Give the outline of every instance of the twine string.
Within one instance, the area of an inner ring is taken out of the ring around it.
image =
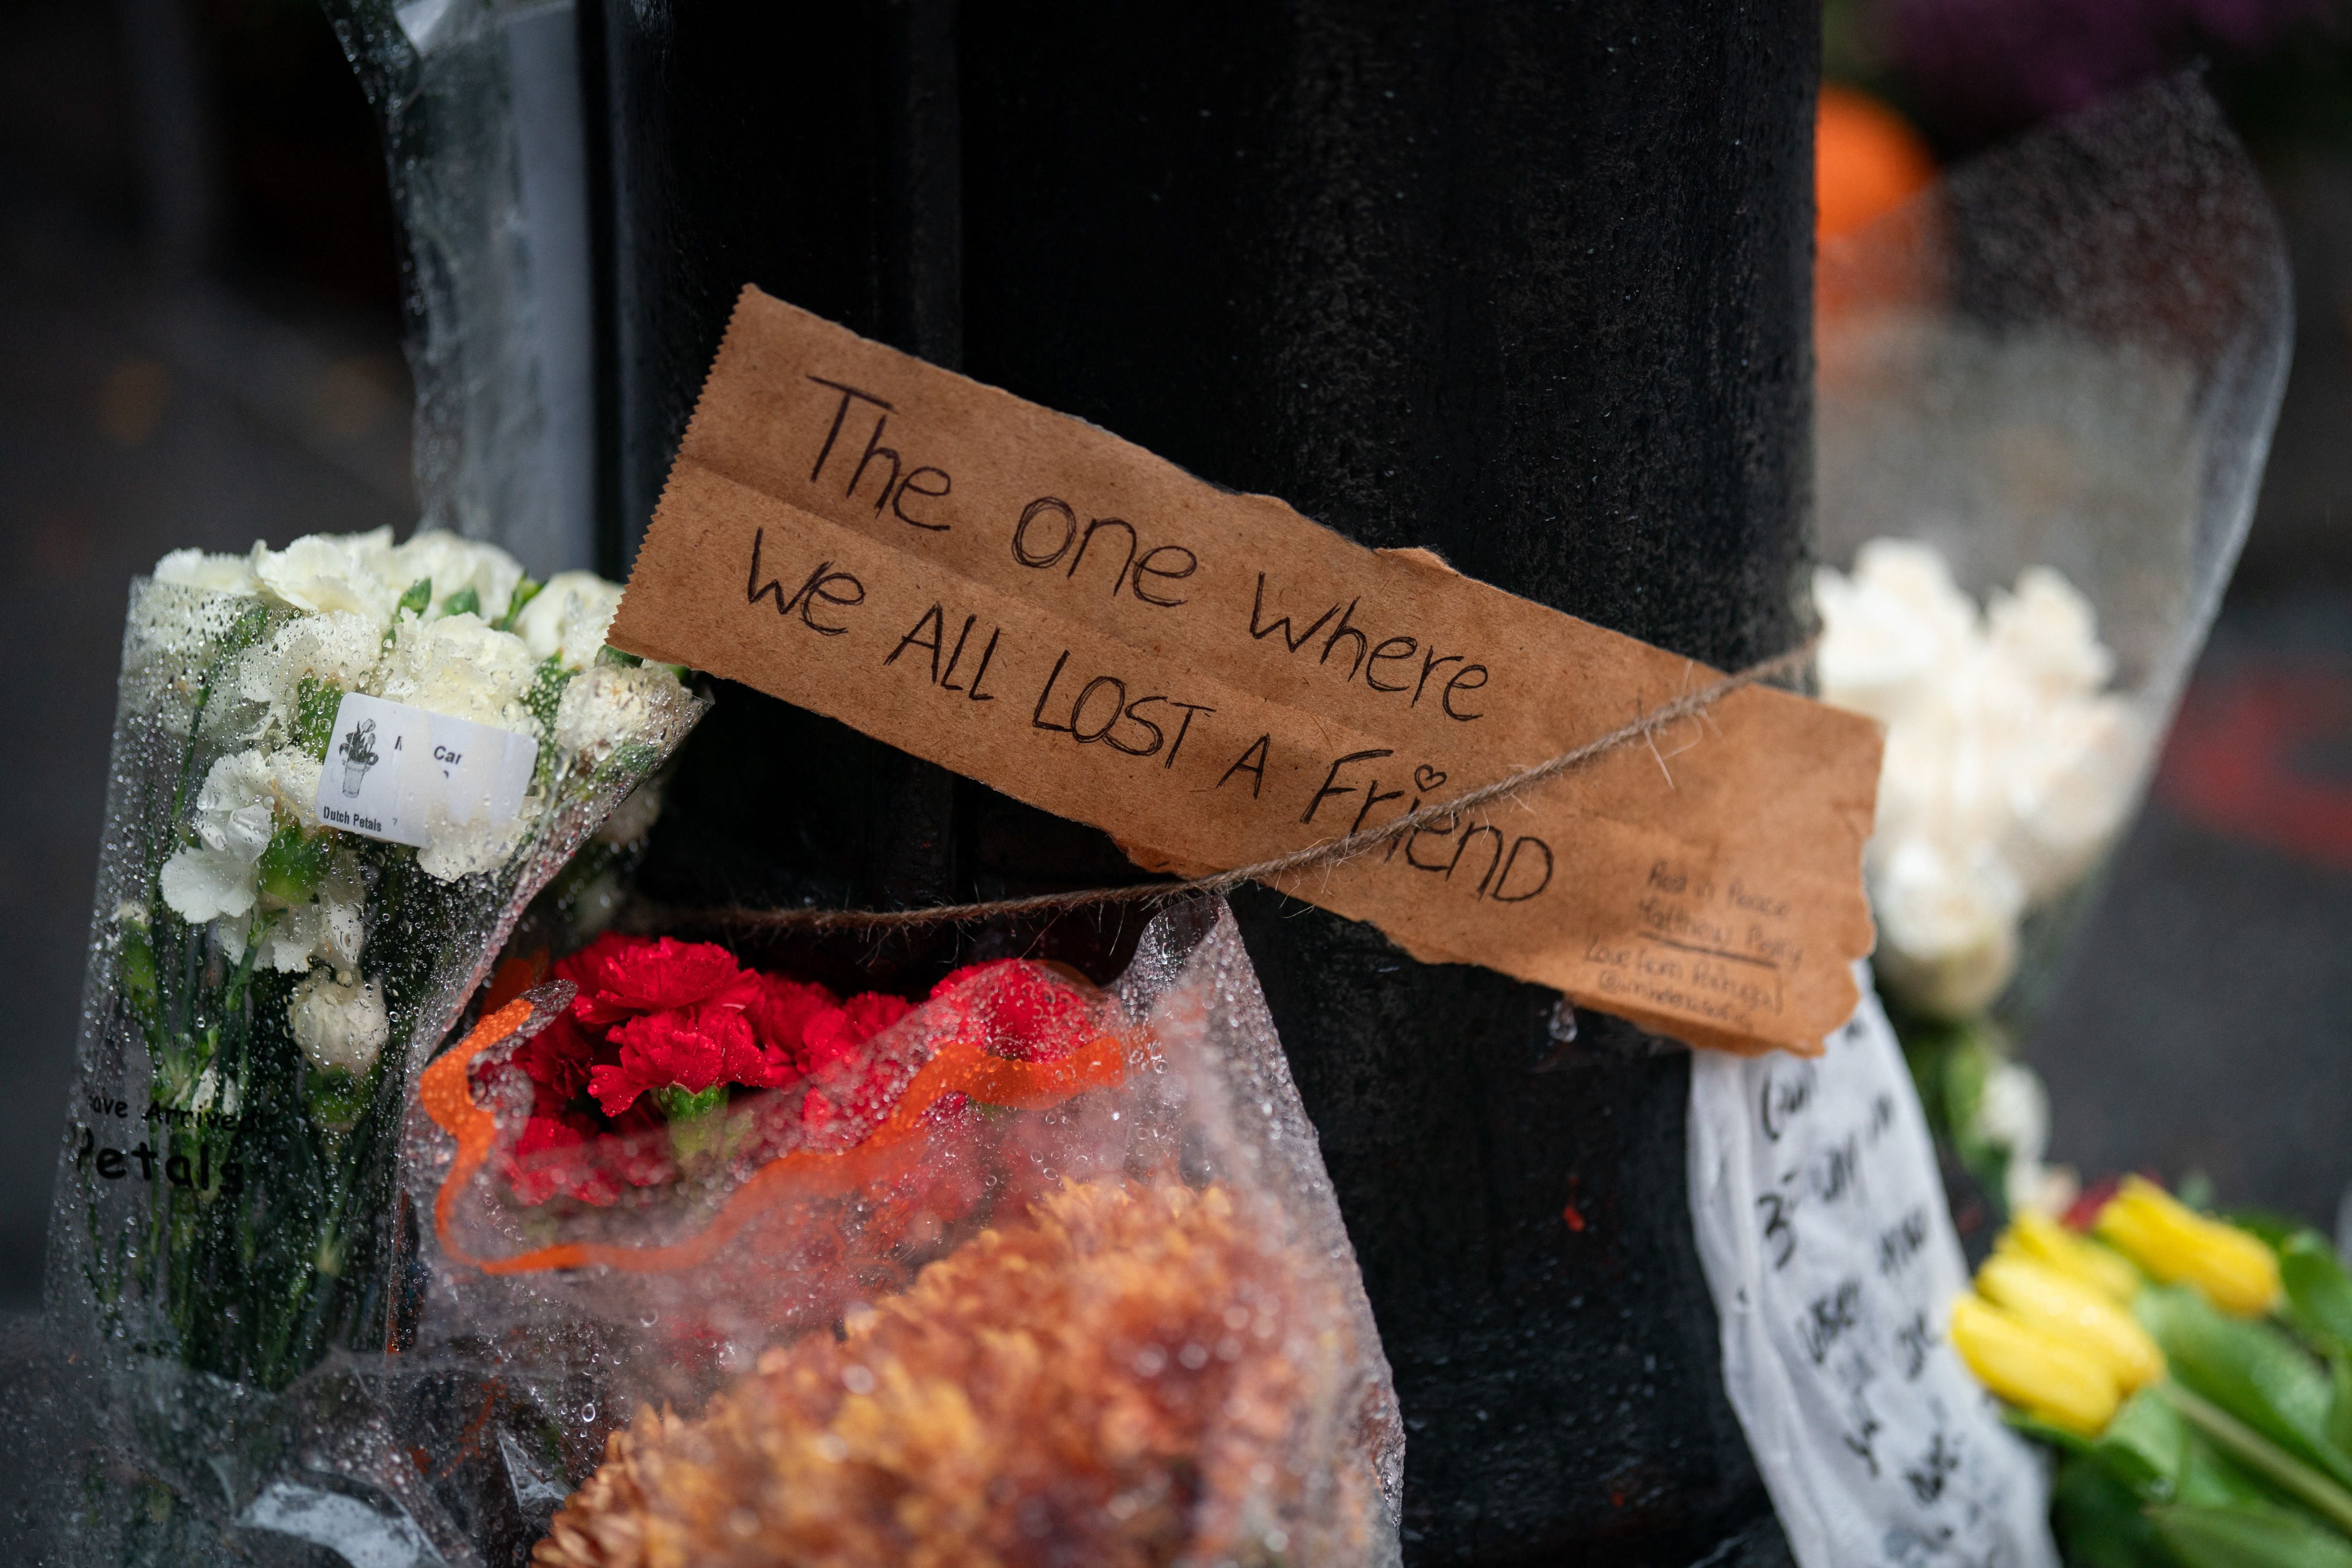
[[[1297,871],[1338,866],[1443,821],[1452,825],[1464,814],[1513,796],[1639,742],[1653,743],[1659,731],[1707,710],[1739,690],[1800,668],[1814,651],[1819,637],[1647,710],[1624,725],[1542,762],[1444,801],[1424,805],[1382,826],[1309,845],[1264,860],[1192,879],[897,910],[725,908],[660,911],[672,917],[751,929],[877,930],[971,921],[1007,916],[1060,912],[1120,903],[1155,903],[1202,895],[1223,895],[1252,881],[1273,881]]]

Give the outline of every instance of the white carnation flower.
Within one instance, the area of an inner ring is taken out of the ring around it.
[[[260,586],[248,558],[240,555],[210,553],[192,548],[169,552],[156,564],[152,574],[155,582],[214,592],[250,595],[257,592]]]
[[[191,924],[199,924],[220,916],[243,916],[250,913],[256,899],[257,863],[274,834],[272,778],[268,763],[257,750],[225,755],[213,764],[197,796],[194,829],[198,843],[175,852],[163,866],[160,879],[166,904]]]
[[[302,973],[316,959],[332,966],[341,979],[349,980],[356,972],[364,938],[365,881],[360,860],[347,847],[336,851],[313,900],[277,913],[265,936],[261,962],[282,973]]]
[[[521,638],[494,629],[475,615],[460,614],[428,622],[403,619],[393,648],[382,666],[377,695],[442,714],[521,731],[530,731],[531,720],[522,701],[537,672]]]
[[[2141,726],[2123,700],[2109,696],[2054,704],[2033,736],[2017,748],[2008,779],[2010,827],[2000,847],[2035,903],[2055,897],[2082,878],[2122,826],[2136,795],[2141,766],[2149,748]]]
[[[390,529],[384,528],[355,535],[310,535],[295,540],[282,552],[256,543],[250,564],[264,594],[293,608],[313,612],[343,611],[362,616],[380,630],[390,624],[403,586],[390,584]]]
[[[363,689],[382,654],[383,626],[352,611],[295,616],[278,631],[268,645],[249,650],[239,664],[238,694],[267,708],[270,719],[290,723],[300,682],[306,678],[345,690]]]
[[[320,759],[300,749],[289,747],[274,751],[268,758],[269,791],[280,816],[305,829],[317,827],[316,799],[323,765]]]
[[[596,658],[622,596],[622,588],[590,573],[577,571],[556,574],[518,616],[515,629],[524,639],[535,662],[556,657],[568,668],[583,669]]]
[[[2017,925],[2025,909],[2056,897],[2080,879],[2124,821],[2149,748],[2125,700],[2098,693],[2113,674],[2114,657],[2097,639],[2093,607],[2059,573],[2032,568],[1980,618],[1932,549],[1917,542],[1881,540],[1864,547],[1852,578],[1824,570],[1815,583],[1824,635],[1819,661],[1824,699],[1881,718],[1887,729],[1871,860],[1873,900],[1883,935],[1880,969],[1891,987],[1916,1007],[1949,1016],[1980,1008],[2006,984],[2016,963]]]
[[[310,1063],[319,1068],[363,1075],[373,1068],[389,1038],[389,1021],[380,982],[372,979],[363,983],[340,981],[322,967],[296,985],[288,1010],[296,1042]]]
[[[360,900],[338,899],[323,893],[317,900],[280,911],[273,917],[264,937],[260,963],[281,973],[301,973],[310,968],[314,959],[323,961],[344,976],[355,972],[364,937],[364,906]]]
[[[503,617],[523,573],[520,564],[494,544],[467,539],[446,530],[424,530],[393,551],[387,574],[402,593],[418,581],[430,581],[430,614],[454,595],[469,588],[476,593],[480,616],[492,622]]]
[[[665,731],[688,710],[693,700],[668,668],[656,665],[596,664],[568,682],[558,704],[554,742],[562,752],[595,761],[623,742],[644,739]]]
[[[364,940],[364,902],[356,893],[341,897],[332,880],[315,906],[321,911],[320,931],[311,951],[317,956],[333,965],[340,973],[347,975],[356,971]]]
[[[256,898],[256,876],[252,863],[231,856],[198,848],[182,848],[166,860],[158,878],[165,904],[191,924],[200,924],[220,916],[247,914]]]
[[[2114,655],[2096,637],[2095,612],[2087,600],[2053,569],[2036,566],[2021,574],[2015,594],[1994,593],[1987,616],[1991,649],[2019,672],[2054,697],[2093,694],[2104,687],[2114,672]]]
[[[229,963],[236,964],[243,960],[255,917],[254,912],[249,910],[235,916],[224,916],[214,922],[211,929],[219,942],[224,956]]]
[[[1987,1075],[1978,1110],[1976,1130],[1989,1142],[2000,1145],[2012,1154],[2038,1161],[2047,1149],[2050,1122],[2050,1107],[2047,1093],[2039,1078],[2030,1069],[2013,1061],[2002,1061]]]
[[[1815,596],[1824,627],[1818,665],[1823,700],[1895,723],[1932,691],[1936,682],[1979,638],[1976,606],[1954,584],[1940,557],[1924,545],[1882,539],[1864,547],[1851,579],[1827,567],[1816,574]]]
[[[1982,1089],[1976,1118],[1976,1131],[1986,1141],[2002,1148],[2008,1153],[2004,1198],[2011,1212],[2040,1209],[2048,1178],[2042,1161],[2047,1150],[2050,1127],[2050,1107],[2047,1091],[2039,1077],[2029,1068],[2014,1061],[2002,1061],[1989,1072]]]
[[[325,910],[315,902],[279,911],[268,927],[262,939],[259,965],[285,973],[302,973],[310,968],[313,951],[325,935]]]
[[[1885,843],[1923,837],[1940,844],[1961,845],[1996,841],[2008,826],[2008,800],[1997,750],[1968,706],[1924,702],[1907,721],[1888,727],[1882,763],[1877,827]]]
[[[1881,964],[1893,988],[1912,1005],[1942,1016],[1965,1016],[1984,1007],[2005,987],[2016,969],[2019,921],[2024,906],[2024,891],[2010,870],[1990,850],[1957,854],[1923,837],[1900,841],[1874,860],[1871,881],[1872,902],[1883,940]]]

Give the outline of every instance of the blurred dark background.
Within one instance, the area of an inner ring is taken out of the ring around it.
[[[0,950],[15,955],[10,1021],[0,1047],[0,1310],[33,1307],[77,1017],[122,608],[129,577],[180,544],[222,549],[414,520],[398,246],[374,121],[315,0],[0,0],[0,657],[24,679],[17,761],[0,779]],[[2269,177],[2292,245],[2300,313],[2294,367],[2253,533],[2152,795],[2030,1052],[2054,1100],[2053,1157],[2093,1175],[2125,1167],[2210,1177],[2221,1202],[2286,1208],[2333,1228],[2352,1163],[2352,7],[2273,0],[1833,0],[1825,16],[1825,70],[1907,120],[1929,157],[1948,161],[2155,71],[2200,58]]]

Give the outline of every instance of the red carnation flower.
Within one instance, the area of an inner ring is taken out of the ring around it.
[[[607,931],[587,947],[556,963],[554,973],[580,988],[571,1011],[582,1024],[610,1026],[635,1016],[689,1006],[710,1000],[747,979],[733,955],[718,944],[684,942],[667,937],[654,940]]]
[[[518,1203],[535,1205],[559,1195],[570,1195],[601,1207],[616,1203],[622,1187],[615,1176],[591,1158],[593,1142],[601,1131],[593,1116],[574,1111],[553,1115],[533,1114],[507,1160],[506,1175]]]
[[[1020,1061],[1060,1060],[1080,1047],[1093,1030],[1087,995],[1042,965],[1020,960],[1003,960],[971,965],[950,973],[932,989],[932,999],[951,999],[979,1027],[984,1047],[998,1055]]]
[[[805,1061],[804,1044],[809,1026],[820,1016],[839,1011],[840,1005],[825,986],[756,972],[750,976],[756,987],[744,1011],[761,1044],[783,1053],[797,1062]]]
[[[769,1087],[794,1077],[789,1058],[762,1050],[741,1010],[720,1002],[648,1014],[630,1019],[611,1033],[619,1052],[617,1062],[592,1069],[589,1089],[608,1116],[619,1117],[645,1092],[672,1086],[698,1094],[721,1083]]]
[[[913,1011],[912,1005],[898,996],[869,992],[853,997],[839,1006],[813,1015],[804,1027],[800,1059],[803,1070],[813,1074],[859,1056],[867,1041]]]
[[[537,1104],[545,1107],[558,1107],[575,1099],[588,1088],[591,1070],[596,1065],[604,1031],[583,1028],[568,1011],[559,1015],[519,1049],[513,1059],[538,1087]],[[608,1047],[603,1053],[607,1061],[613,1057]]]

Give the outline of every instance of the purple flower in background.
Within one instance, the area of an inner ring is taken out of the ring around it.
[[[1892,0],[1892,40],[1903,69],[1953,132],[1979,136],[1996,135],[2076,109],[2109,91],[2185,62],[2202,51],[2254,54],[2274,43],[2294,26],[2324,14],[2327,0]]]
[[[2217,44],[2239,52],[2254,53],[2269,46],[2296,23],[2318,16],[2326,8],[2325,0],[2182,0],[2179,7],[2191,27]]]

